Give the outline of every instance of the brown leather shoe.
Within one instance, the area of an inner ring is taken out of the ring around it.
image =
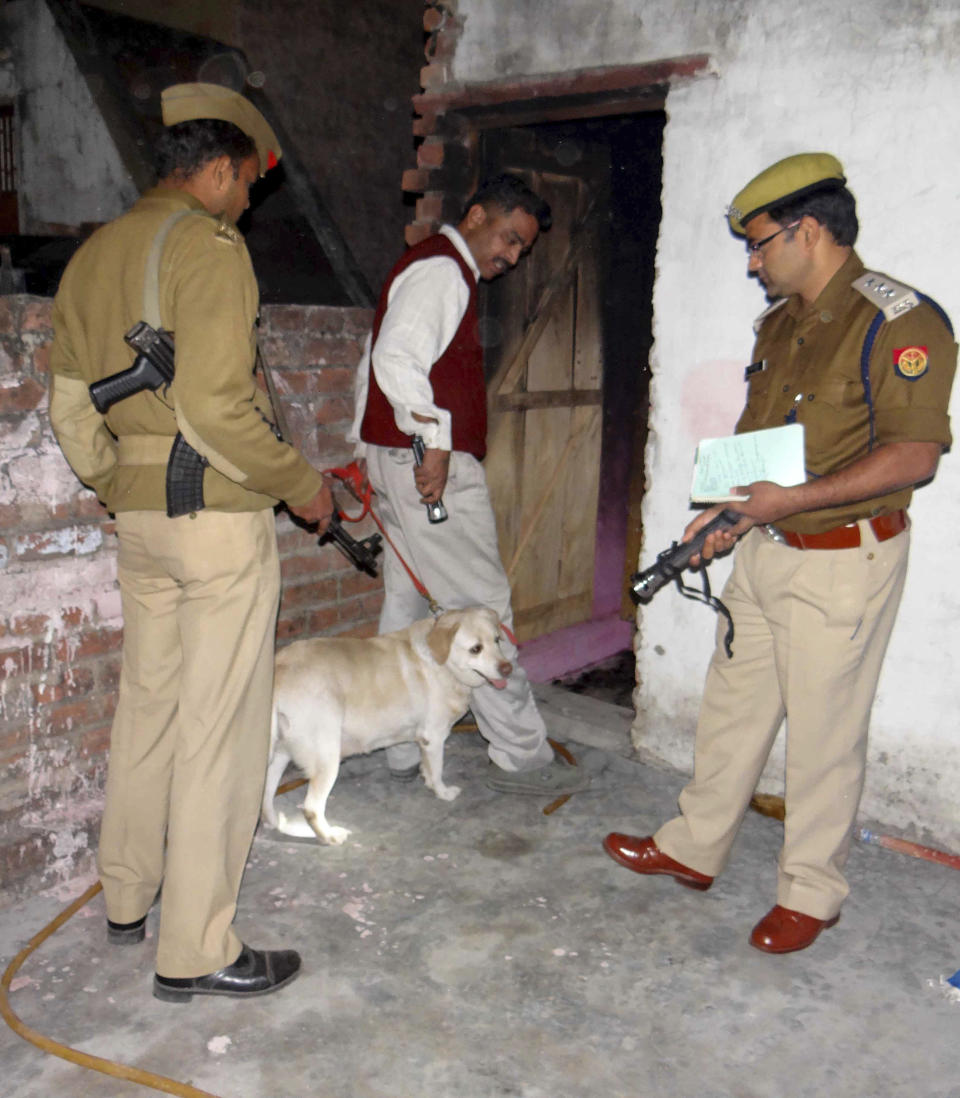
[[[776,904],[754,927],[750,937],[750,944],[761,951],[778,954],[801,950],[811,945],[823,930],[835,926],[839,919],[839,915],[827,920],[823,920],[789,909]]]
[[[610,857],[620,864],[640,874],[657,874],[670,875],[686,887],[702,891],[708,890],[713,882],[713,877],[702,874],[672,859],[659,850],[651,836],[642,838],[618,833],[610,833],[603,841],[603,847]]]

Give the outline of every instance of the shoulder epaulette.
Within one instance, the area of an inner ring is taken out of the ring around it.
[[[230,223],[222,219],[218,222],[214,236],[216,240],[229,243],[236,244],[240,242],[242,238],[237,228]]]
[[[753,331],[758,334],[763,323],[769,316],[784,305],[788,299],[786,296],[775,301],[756,318],[753,323]]]
[[[899,283],[880,273],[868,271],[851,283],[852,287],[858,291],[883,313],[885,320],[893,320],[914,308],[920,303],[921,298],[915,290],[908,286]]]

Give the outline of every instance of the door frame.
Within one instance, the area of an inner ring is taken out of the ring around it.
[[[710,75],[713,66],[709,54],[693,54],[641,64],[581,70],[562,74],[446,87],[414,96],[414,135],[423,140],[418,149],[418,168],[404,173],[403,190],[421,195],[416,204],[417,219],[406,228],[406,242],[411,245],[438,230],[442,222],[458,223],[463,205],[479,184],[481,133],[485,130],[664,110],[670,86]],[[631,460],[631,479],[626,549],[627,575],[642,551],[641,501],[646,430],[636,432]],[[620,616],[633,616],[625,594]]]

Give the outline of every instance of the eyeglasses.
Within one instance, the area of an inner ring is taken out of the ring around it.
[[[783,233],[798,226],[801,220],[793,222],[762,239],[752,242],[747,242],[745,246],[748,256],[758,255],[763,248],[778,236]]]

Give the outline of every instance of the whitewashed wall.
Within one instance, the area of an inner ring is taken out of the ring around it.
[[[694,447],[699,438],[730,433],[743,401],[742,371],[752,346],[751,320],[767,305],[760,287],[747,277],[743,246],[727,229],[722,210],[746,181],[778,158],[805,150],[831,151],[841,159],[858,202],[862,228],[858,250],[865,263],[929,292],[960,325],[960,280],[955,252],[960,230],[960,5],[956,0],[866,0],[850,6],[827,0],[684,0],[610,0],[600,7],[575,0],[459,0],[464,29],[454,62],[454,76],[465,83],[647,61],[694,53],[710,54],[714,72],[671,89],[664,143],[663,216],[658,250],[651,424],[644,520],[647,541],[641,563],[649,563],[684,527]],[[915,522],[910,576],[874,708],[868,781],[860,816],[960,849],[960,674],[954,664],[960,653],[960,536],[960,384],[951,405],[958,452],[945,456],[935,482],[918,493],[911,510]],[[691,767],[694,724],[714,627],[713,614],[667,589],[639,616],[636,744],[684,769]],[[760,787],[779,789],[781,742]],[[730,571],[728,561],[711,567],[715,590]]]
[[[138,197],[138,191],[121,160],[87,85],[43,0],[8,0],[0,14],[0,34],[13,51],[19,86],[18,112],[19,130],[19,179],[21,231],[30,235],[47,225],[105,222],[120,214]]]

